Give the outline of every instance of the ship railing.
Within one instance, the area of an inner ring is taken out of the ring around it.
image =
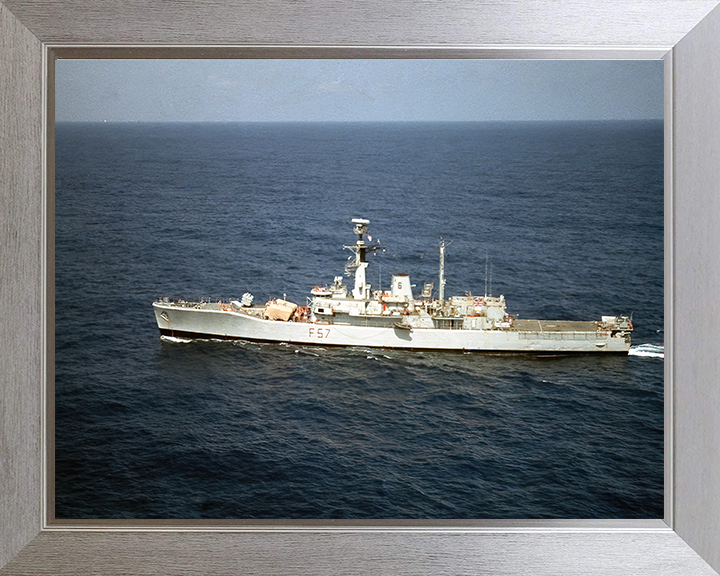
[[[201,298],[197,300],[171,299],[166,297],[156,299],[155,302],[164,305],[181,308],[206,309],[221,309],[222,305],[230,307],[229,303],[211,301],[209,298]]]
[[[540,332],[519,331],[518,334],[519,339],[524,340],[533,340],[537,339],[548,340],[594,340],[607,335],[604,333],[583,331],[561,332],[544,331]]]
[[[464,317],[434,317],[433,320],[434,327],[438,329],[455,330],[460,330],[464,328]]]

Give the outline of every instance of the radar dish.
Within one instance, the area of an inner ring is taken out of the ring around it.
[[[367,233],[367,228],[369,224],[369,220],[363,219],[352,219],[352,223],[355,223],[354,232],[362,237],[362,235]]]

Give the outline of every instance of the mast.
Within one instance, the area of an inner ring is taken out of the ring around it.
[[[354,246],[344,246],[344,248],[349,249],[355,254],[354,260],[352,257],[346,266],[346,272],[355,267],[355,285],[352,293],[354,298],[359,299],[368,299],[370,286],[366,281],[366,269],[368,265],[366,254],[382,248],[379,244],[368,246],[364,240],[364,236],[367,232],[369,220],[363,219],[351,219],[354,226],[354,232],[359,236]]]
[[[369,220],[359,219],[353,219],[351,223],[355,223],[354,232],[358,235],[358,239],[356,243],[358,258],[360,263],[367,263],[366,256],[367,247],[362,236],[367,233],[367,228],[369,224]]]
[[[444,288],[445,284],[444,271],[444,264],[445,246],[445,242],[441,237],[440,244],[440,255],[439,278],[439,300],[442,305],[444,302]]]
[[[485,276],[485,298],[487,298],[488,294],[488,254],[486,250]]]

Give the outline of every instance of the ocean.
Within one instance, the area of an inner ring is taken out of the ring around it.
[[[56,124],[55,301],[55,503],[58,519],[432,519],[663,518],[663,125],[661,121],[442,123],[60,123]],[[353,242],[351,218],[369,218],[371,236],[387,249],[369,256],[368,282],[387,290],[393,273],[408,273],[417,293],[425,282],[437,282],[440,237],[446,241],[446,294],[504,294],[509,312],[522,318],[597,319],[602,315],[633,314],[634,329],[631,355],[546,357],[329,348],[243,342],[161,339],[150,304],[158,297],[227,300],[252,292],[257,304],[279,296],[304,305],[312,287],[328,283],[343,272]]]

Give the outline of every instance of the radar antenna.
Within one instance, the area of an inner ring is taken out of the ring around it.
[[[343,246],[343,248],[351,250],[355,255],[348,258],[348,262],[345,267],[347,275],[351,273],[351,269],[359,267],[363,263],[367,262],[366,255],[369,252],[373,252],[378,249],[385,250],[379,243],[371,246],[365,245],[364,237],[367,233],[370,221],[365,219],[352,219],[351,222],[355,225],[353,231],[359,236],[354,246]]]

